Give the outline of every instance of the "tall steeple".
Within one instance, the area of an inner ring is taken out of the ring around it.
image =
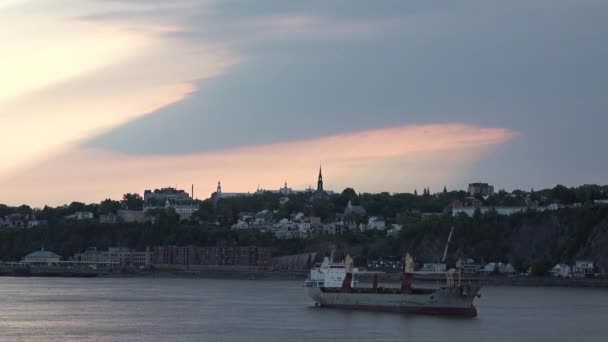
[[[322,172],[321,165],[320,165],[318,178],[317,189],[318,192],[324,191],[323,188],[323,183]]]
[[[222,193],[221,184],[219,180],[218,182],[216,192],[218,195]]]

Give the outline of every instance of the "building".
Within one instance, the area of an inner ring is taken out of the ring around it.
[[[366,230],[385,230],[386,226],[385,220],[382,218],[374,216],[373,216],[368,219],[367,227],[366,225]]]
[[[452,216],[456,216],[460,214],[465,214],[471,218],[475,213],[478,209],[482,215],[483,214],[494,211],[499,215],[509,216],[521,213],[524,213],[528,211],[528,207],[523,206],[513,207],[508,207],[498,206],[494,207],[484,206],[480,207],[466,206],[461,207],[452,207]]]
[[[498,273],[498,266],[496,263],[492,262],[487,264],[480,269],[480,273],[483,275],[488,275],[496,273]]]
[[[347,205],[344,211],[344,215],[346,216],[350,215],[361,216],[365,216],[366,214],[366,209],[362,206],[357,206],[352,204],[352,201],[349,200]]]
[[[508,216],[516,214],[521,213],[527,212],[529,208],[526,206],[482,206],[482,202],[477,199],[473,197],[468,197],[461,200],[455,200],[452,202],[451,209],[452,216],[456,216],[460,214],[465,214],[471,218],[478,209],[482,214],[494,211],[499,215],[503,215]]]
[[[271,249],[263,247],[250,246],[246,247],[210,247],[188,246],[160,246],[155,248],[152,258],[154,264],[158,266],[164,266],[175,265],[182,266],[235,267],[264,269],[271,268],[272,256]]]
[[[481,197],[492,196],[494,193],[494,188],[493,186],[488,184],[489,183],[470,183],[468,187],[468,193],[472,196],[483,196]]]
[[[180,246],[171,245],[167,246],[159,246],[155,248],[152,258],[152,263],[156,265],[184,265],[199,264],[200,262],[198,247],[194,246]]]
[[[593,262],[592,261],[584,260],[577,260],[573,268],[572,273],[573,271],[573,276],[577,278],[582,278],[593,277],[595,273],[595,267]]]
[[[550,272],[553,277],[557,277],[566,278],[571,277],[571,268],[569,265],[565,264],[556,264],[551,270]]]
[[[389,229],[387,231],[387,236],[397,236],[402,231],[403,227],[402,225],[398,224],[391,224]]]
[[[447,267],[446,264],[442,263],[424,263],[422,268],[418,271],[423,272],[428,272],[432,273],[441,272],[446,272]]]
[[[116,214],[112,213],[107,213],[109,214],[102,214],[99,216],[99,220],[101,224],[115,224],[117,223],[119,218],[118,217]]]
[[[272,256],[271,249],[262,247],[250,246],[248,247],[200,247],[200,264],[206,266],[235,266],[257,268],[262,269],[266,269],[270,267],[272,263]]]
[[[222,189],[221,183],[222,182],[218,181],[216,190],[215,192],[211,194],[211,199],[216,200],[216,201],[222,198],[243,197],[247,196],[251,196],[253,194],[246,192],[248,193],[238,192],[223,192]]]
[[[74,220],[89,220],[94,218],[94,214],[91,212],[80,212],[80,211],[64,217],[67,219]]]
[[[273,211],[266,209],[263,210],[255,214],[255,216],[254,221],[256,225],[271,224],[274,222],[274,215]]]
[[[124,222],[131,223],[144,223],[148,221],[148,219],[145,215],[144,211],[126,210],[118,210],[117,213],[118,219],[119,219]]]
[[[235,230],[249,229],[250,227],[248,223],[244,221],[240,221],[239,219],[239,221],[231,226],[232,229]]]
[[[4,217],[0,217],[0,228],[32,228],[37,226],[46,225],[48,221],[42,220],[37,219],[35,215],[31,214],[21,215],[23,214],[12,214]]]
[[[321,217],[315,216],[311,216],[309,220],[310,220],[310,225],[314,227],[321,226]]]
[[[168,200],[178,201],[183,200],[187,200],[191,199],[190,195],[185,191],[170,187],[160,188],[162,189],[148,190],[144,190],[144,202],[150,205],[162,205]]]
[[[153,209],[159,209],[163,208],[166,209],[173,208],[181,221],[185,221],[189,220],[193,213],[199,209],[198,205],[186,191],[170,187],[160,188],[162,189],[149,190],[145,190],[144,195],[144,204],[143,213]]]
[[[404,268],[403,258],[399,257],[387,257],[384,258],[368,260],[366,267],[368,270],[373,271],[392,272],[399,273],[403,272]]]
[[[481,264],[477,263],[472,259],[470,258],[461,263],[463,273],[467,275],[472,275],[477,274],[482,270],[484,266]]]
[[[94,246],[81,253],[76,253],[70,260],[83,264],[88,264],[108,267],[112,268],[117,267],[149,267],[151,263],[151,258],[152,254],[148,248],[146,251],[136,251],[123,247],[111,247],[106,251],[99,251]]]
[[[31,253],[27,255],[23,258],[22,262],[28,265],[50,266],[58,264],[61,258],[60,256],[56,254],[49,251],[45,251],[43,247],[42,250]]]
[[[181,221],[186,221],[190,219],[193,213],[199,209],[198,204],[194,203],[188,203],[190,204],[185,203],[179,204],[172,204],[167,201],[165,205],[166,210],[167,209],[171,207],[173,208]]]

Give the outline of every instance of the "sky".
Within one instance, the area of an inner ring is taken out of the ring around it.
[[[220,180],[224,191],[254,191],[258,188],[276,189],[285,183],[298,190],[315,185],[319,165],[323,166],[325,187],[338,191],[350,186],[359,192],[412,192],[416,189],[464,189],[469,182],[483,181],[508,190],[552,187],[558,184],[608,183],[608,158],[604,157],[608,119],[608,43],[608,2],[600,0],[455,1],[271,0],[0,0],[0,203],[38,206],[117,199],[124,193],[169,186],[190,190],[193,183],[196,198],[207,198]]]

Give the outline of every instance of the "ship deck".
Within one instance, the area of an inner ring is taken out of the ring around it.
[[[336,288],[332,288],[320,287],[320,291],[327,293],[349,293],[358,294],[356,293],[365,294],[400,294],[405,293],[399,288],[384,288],[380,287],[376,288],[352,288],[348,289]],[[417,294],[422,295],[436,293],[437,289],[412,288],[406,293],[411,294]]]

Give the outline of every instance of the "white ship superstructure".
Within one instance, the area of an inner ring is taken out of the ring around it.
[[[322,263],[317,263],[310,271],[310,275],[306,282],[306,286],[310,287],[312,286],[330,288],[341,288],[346,276],[346,264],[343,262],[334,262],[332,257],[325,257]],[[355,287],[354,280],[351,280],[351,286]],[[357,269],[352,270],[356,273]]]

